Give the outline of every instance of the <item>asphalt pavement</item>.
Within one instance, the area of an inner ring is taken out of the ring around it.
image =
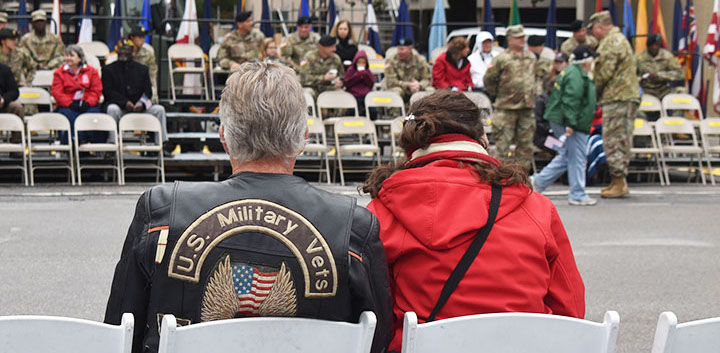
[[[670,187],[632,185],[632,195],[622,200],[602,200],[594,207],[568,206],[566,187],[555,185],[546,193],[557,207],[571,240],[578,265],[586,285],[587,319],[601,322],[605,310],[617,310],[621,316],[617,352],[650,352],[657,318],[662,311],[673,310],[681,322],[720,315],[720,255],[720,223],[717,218],[720,204],[720,187],[675,184]],[[113,272],[138,197],[149,185],[112,186],[91,185],[82,187],[42,186],[33,188],[0,186],[0,315],[30,314],[57,315],[102,321]],[[355,196],[363,206],[369,202],[368,196],[358,196],[357,186],[320,186],[333,192]],[[592,196],[599,197],[597,188],[588,188]]]

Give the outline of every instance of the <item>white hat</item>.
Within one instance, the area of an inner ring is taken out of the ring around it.
[[[487,40],[494,40],[494,38],[492,34],[486,31],[482,31],[478,34],[477,38],[476,43],[481,43]]]

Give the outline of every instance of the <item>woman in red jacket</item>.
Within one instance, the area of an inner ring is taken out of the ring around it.
[[[474,314],[504,312],[524,312],[554,314],[583,318],[585,309],[583,282],[576,266],[570,243],[554,205],[545,197],[529,189],[526,171],[518,164],[505,164],[487,155],[487,143],[477,106],[460,92],[438,91],[412,105],[400,137],[400,146],[407,151],[407,161],[403,164],[379,167],[371,175],[362,189],[374,197],[368,208],[380,221],[380,236],[385,248],[390,271],[391,290],[394,298],[393,319],[394,334],[389,350],[400,352],[404,312],[414,311],[422,321],[434,316],[436,320]],[[442,289],[466,252],[470,254],[469,267],[443,305],[439,303]],[[475,238],[482,239],[481,228],[490,226],[486,240],[474,256],[468,249]],[[497,195],[499,202],[495,208],[488,206]],[[496,209],[494,222],[489,218]]]
[[[446,52],[441,54],[434,62],[432,71],[433,85],[436,89],[449,89],[463,91],[472,89],[473,85],[470,70],[470,63],[467,58],[470,49],[466,38],[456,37],[448,43],[448,48]]]
[[[66,116],[71,123],[71,127],[74,132],[74,120],[83,113],[100,113],[99,102],[102,90],[102,82],[96,69],[86,63],[85,56],[82,48],[76,45],[71,45],[65,48],[65,64],[61,66],[54,72],[51,93],[56,102],[56,111]],[[79,134],[79,139],[85,142],[104,142],[107,138],[107,132],[85,132]],[[68,138],[61,134],[61,139],[65,144]]]

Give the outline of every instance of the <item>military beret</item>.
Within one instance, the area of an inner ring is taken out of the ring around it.
[[[147,35],[147,33],[144,27],[140,24],[137,24],[132,26],[129,32],[128,37],[137,36],[143,36]]]
[[[323,35],[320,39],[318,43],[322,46],[327,47],[334,45],[336,45],[337,41],[335,37],[332,37],[328,35]]]
[[[590,30],[591,29],[593,25],[604,21],[608,21],[612,19],[611,18],[609,11],[602,11],[600,12],[594,13],[590,18],[587,26]]]
[[[310,17],[306,16],[301,16],[303,17],[298,18],[297,23],[298,27],[299,25],[312,24],[312,20]]]
[[[400,46],[413,46],[414,44],[413,40],[411,38],[407,37],[403,37],[399,39],[398,40],[397,45]]]
[[[527,42],[528,46],[541,46],[545,44],[545,37],[543,36],[536,35],[532,35],[528,37],[528,41]]]
[[[599,56],[597,53],[592,51],[589,46],[583,45],[578,45],[574,50],[572,54],[574,58],[573,60],[576,61],[581,61],[590,58],[595,58]]]
[[[0,12],[0,23],[7,23],[8,21],[8,16],[6,12]]]
[[[0,40],[4,39],[13,38],[18,38],[18,32],[9,28],[5,27],[7,28],[0,29]]]
[[[648,46],[652,45],[656,43],[660,43],[662,46],[662,39],[661,35],[657,34],[649,34],[647,38],[646,45]]]
[[[585,27],[585,23],[581,20],[576,20],[571,23],[570,28],[569,28],[572,33],[577,32],[581,30],[581,29]]]
[[[521,25],[515,25],[507,28],[506,32],[506,36],[509,37],[524,37],[524,27]]]
[[[47,16],[45,11],[41,10],[35,10],[37,11],[33,11],[31,15],[31,19],[33,22],[36,21],[45,21],[47,20]]]
[[[252,12],[250,11],[245,11],[237,14],[236,18],[236,22],[243,22],[245,21],[252,16]]]

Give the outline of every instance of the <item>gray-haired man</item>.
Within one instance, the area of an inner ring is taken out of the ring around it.
[[[362,311],[374,311],[378,319],[372,352],[381,352],[389,343],[391,327],[391,304],[387,264],[376,218],[351,198],[327,193],[292,175],[296,157],[304,148],[307,131],[307,117],[303,89],[291,69],[277,63],[244,63],[228,80],[220,101],[221,141],[230,158],[233,174],[223,182],[188,182],[154,187],[141,196],[116,269],[105,318],[108,323],[119,324],[123,312],[134,313],[136,326],[133,353],[157,351],[159,326],[163,314],[172,314],[183,324],[252,316],[292,316],[354,322]],[[318,344],[322,344],[322,334],[318,333]]]

